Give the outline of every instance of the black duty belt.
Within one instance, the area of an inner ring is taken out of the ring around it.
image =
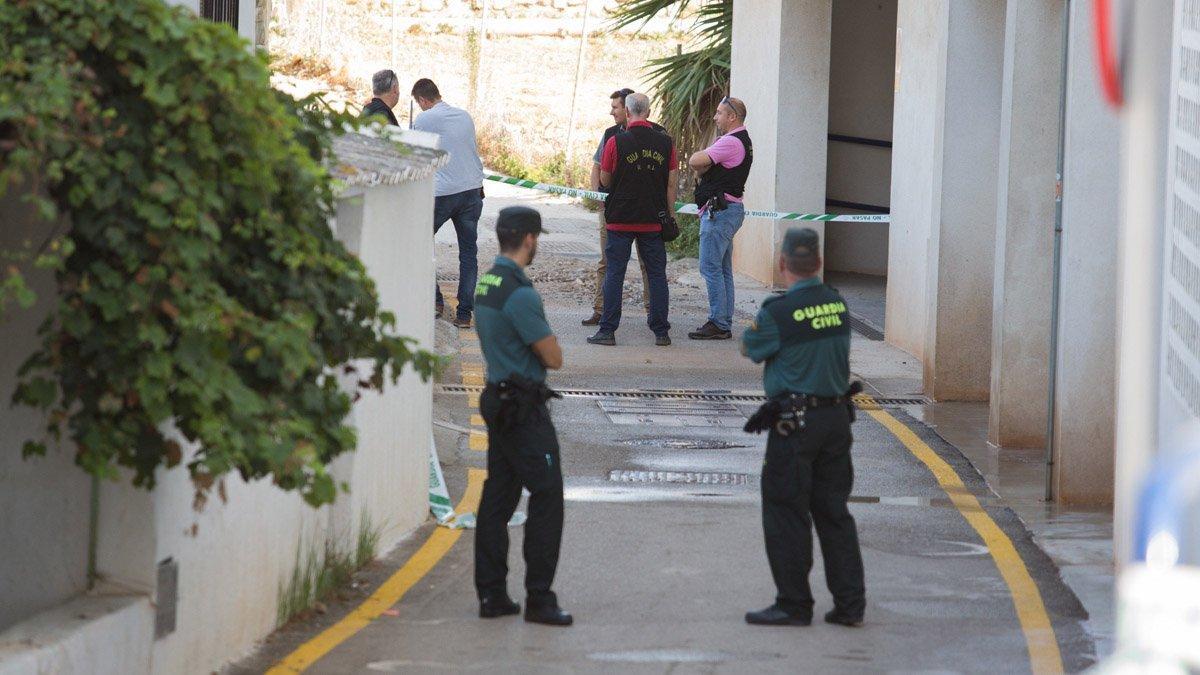
[[[784,437],[806,427],[806,410],[834,407],[843,405],[851,407],[851,415],[853,420],[852,397],[863,390],[862,382],[854,381],[850,385],[846,393],[838,396],[824,397],[808,394],[790,392],[773,397],[760,407],[748,420],[744,428],[745,432],[756,433],[773,429]]]
[[[500,430],[505,430],[517,424],[527,421],[537,408],[552,398],[562,398],[561,394],[553,390],[543,382],[538,382],[515,375],[498,383],[489,383],[486,388],[496,395],[500,401],[496,422]]]

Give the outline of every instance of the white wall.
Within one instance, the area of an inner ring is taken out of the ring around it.
[[[44,418],[32,409],[7,405],[16,385],[18,368],[40,343],[35,332],[55,299],[53,275],[45,271],[30,271],[28,278],[38,297],[37,305],[25,311],[11,304],[0,319],[4,347],[0,351],[0,451],[0,540],[9,542],[0,558],[0,631],[40,611],[53,606],[84,590],[86,583],[86,561],[90,480],[75,465],[70,447],[51,448],[46,458],[21,459],[21,446],[27,440],[41,438]],[[4,214],[0,235],[0,250],[21,250],[25,241],[40,243],[51,229],[51,225],[34,219],[32,208],[18,200],[23,191],[17,186],[0,199],[0,214]]]
[[[313,510],[297,494],[280,491],[267,479],[246,483],[234,474],[226,478],[227,504],[214,493],[202,513],[193,509],[194,489],[184,469],[159,470],[157,488],[151,493],[128,485],[129,476],[101,486],[98,537],[98,568],[108,587],[154,598],[158,564],[168,558],[178,563],[177,630],[148,646],[152,636],[140,632],[149,651],[153,673],[208,673],[245,653],[275,628],[278,592],[292,574],[297,558],[331,540],[352,547],[364,513],[381,532],[380,552],[384,552],[426,518],[432,390],[407,368],[398,385],[358,400],[348,421],[358,430],[358,449],[336,460],[332,472],[351,487],[334,505]],[[0,626],[26,620],[12,629],[24,635],[34,626],[51,626],[53,635],[66,636],[43,611],[83,592],[86,555],[89,479],[69,462],[69,453],[24,463],[19,458],[19,445],[36,421],[30,414],[0,407],[0,428],[20,432],[0,436],[0,535],[20,544],[0,558]],[[398,316],[398,333],[417,338],[423,347],[433,348],[433,285],[432,232],[426,216],[433,208],[432,178],[395,186],[378,186],[340,200],[338,235],[364,263],[377,284],[382,307]],[[29,349],[39,312],[27,312],[4,328],[17,338],[16,347],[0,352],[0,386],[8,394],[19,353]],[[104,651],[87,654],[89,667],[99,672],[119,662],[110,647],[130,630],[118,621]],[[106,642],[95,635],[112,621],[102,622],[54,653],[71,654]],[[8,226],[0,230],[0,247],[25,230]],[[7,658],[44,658],[27,652],[0,657],[0,673],[11,665]],[[42,283],[46,301],[53,297],[53,289]],[[136,610],[128,616],[145,621],[144,611]]]
[[[1116,114],[1101,100],[1094,61],[1093,0],[1075,0],[1071,5],[1065,150],[1062,255],[1055,444],[1056,497],[1064,503],[1103,504],[1111,502],[1113,479],[1113,443],[1115,407],[1117,291],[1119,160],[1120,128]]]
[[[887,341],[924,360],[927,305],[927,276],[929,242],[941,180],[941,156],[946,39],[945,28],[948,10],[945,0],[898,0],[896,49],[898,68],[893,120],[893,166],[890,197],[891,215],[889,242],[889,271],[887,280],[885,333]]]
[[[897,0],[866,2],[859,0],[834,0],[832,7],[832,39],[830,57],[829,111],[829,133],[891,141],[892,135]],[[890,199],[891,151],[887,148],[831,141],[828,148],[827,192],[828,198],[887,207]],[[882,275],[887,274],[888,228],[887,223],[827,223],[826,264],[827,269]],[[831,212],[857,213],[851,209],[830,207]]]
[[[1058,159],[1062,61],[1063,0],[1008,0],[1007,9],[997,204],[993,312],[992,367],[990,391],[989,441],[1001,447],[1045,447],[1047,424],[1052,257],[1056,176]]]
[[[824,212],[828,115],[831,0],[735,0],[731,76],[731,90],[748,105],[747,127],[755,146],[754,164],[746,185],[746,201],[757,208],[804,212]],[[790,222],[747,218],[735,241],[734,268],[769,284],[778,282],[775,271],[779,243]],[[821,233],[822,223],[806,223]]]
[[[888,309],[885,330],[888,339],[923,360],[925,393],[939,400],[987,400],[991,345],[992,277],[1005,5],[987,0],[920,2],[902,0],[898,12],[900,83],[895,104],[892,197],[892,223],[889,245]]]

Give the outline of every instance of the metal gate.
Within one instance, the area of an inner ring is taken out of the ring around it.
[[[238,30],[239,0],[200,0],[200,15],[204,18],[215,22],[227,24]]]

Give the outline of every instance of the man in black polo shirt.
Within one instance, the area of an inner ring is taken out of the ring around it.
[[[397,105],[400,97],[397,76],[393,70],[387,69],[375,73],[372,77],[374,98],[363,107],[362,116],[367,117],[374,115],[383,116],[389,125],[400,126],[393,112],[393,108]]]
[[[587,340],[590,344],[615,345],[615,332],[619,325],[622,306],[624,278],[633,243],[637,244],[639,258],[645,263],[650,303],[648,323],[655,336],[655,345],[670,345],[668,313],[669,294],[666,276],[666,250],[661,234],[661,215],[673,212],[677,175],[677,158],[673,141],[669,135],[655,130],[647,120],[650,106],[648,96],[634,92],[625,101],[629,119],[626,130],[616,134],[607,142],[601,159],[600,182],[610,192],[604,206],[608,240],[605,251],[608,263],[603,291],[604,297],[603,310],[598,332]]]

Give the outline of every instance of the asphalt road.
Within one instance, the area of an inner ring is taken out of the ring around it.
[[[480,621],[472,581],[472,537],[469,532],[403,597],[394,616],[382,616],[331,651],[308,671],[315,673],[402,672],[577,673],[1030,672],[1031,660],[1011,591],[987,546],[920,459],[878,422],[861,413],[854,427],[855,496],[851,508],[859,526],[867,577],[866,625],[855,629],[825,625],[818,618],[831,606],[818,553],[812,575],[818,621],[812,627],[753,628],[742,621],[743,612],[771,604],[774,592],[763,549],[758,478],[765,438],[741,432],[741,418],[756,406],[750,402],[572,396],[551,404],[561,443],[567,500],[565,534],[556,586],[562,605],[575,614],[576,626],[564,629],[525,624],[519,617]],[[675,345],[656,348],[636,306],[629,307],[615,349],[588,345],[577,297],[545,297],[550,320],[564,345],[566,366],[550,380],[555,387],[601,390],[761,390],[758,369],[738,355],[735,342],[691,342],[684,333],[705,319],[701,292],[679,284],[672,288]],[[1082,627],[1084,610],[1016,516],[999,501],[961,454],[901,409],[887,412],[917,434],[956,474],[1017,551],[1041,598],[1066,671],[1078,671],[1092,664],[1094,647]],[[352,596],[325,615],[283,629],[263,650],[231,672],[260,671],[355,605]],[[453,499],[462,494],[468,469],[485,467],[485,453],[469,449],[466,435],[441,427],[436,438]],[[429,534],[427,525],[365,576],[366,589],[402,565]],[[470,427],[472,412],[463,393],[437,393],[437,417],[453,426]],[[578,209],[553,206],[549,229],[585,240],[592,220]],[[881,346],[855,336],[851,368],[871,380]],[[686,484],[628,480],[641,472],[720,474],[714,483]],[[521,527],[512,528],[509,593],[522,600]],[[451,350],[468,343],[444,325],[438,330]],[[489,214],[505,201],[491,198]]]

